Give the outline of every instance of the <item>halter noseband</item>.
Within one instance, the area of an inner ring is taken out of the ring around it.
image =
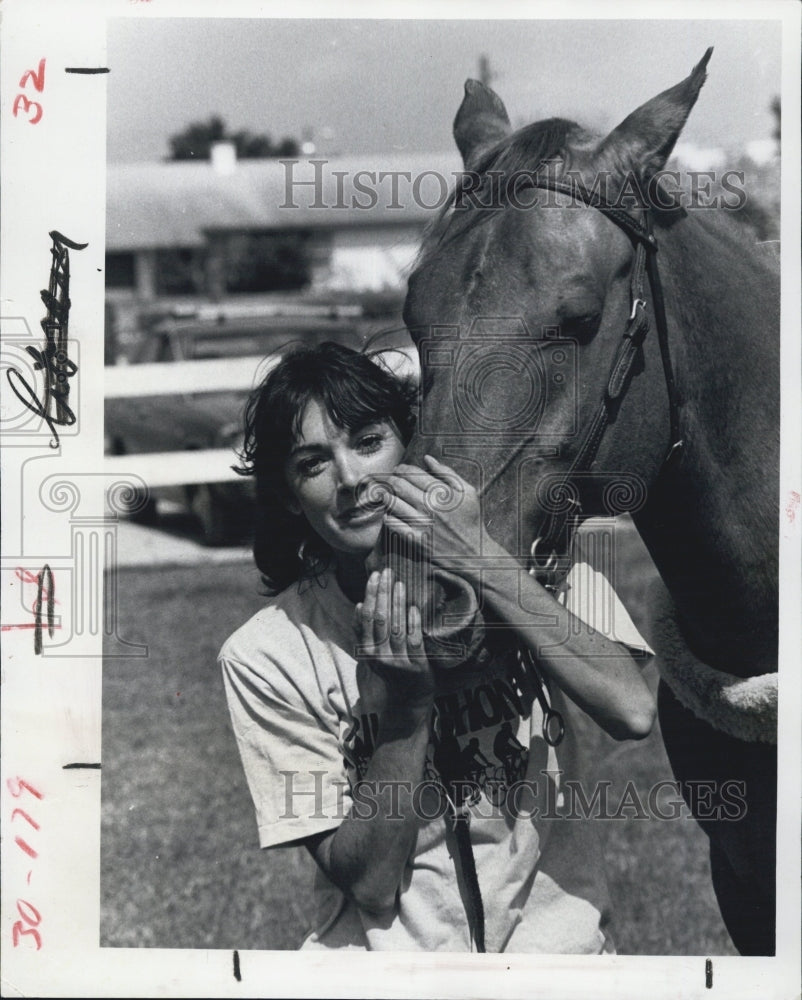
[[[657,241],[653,233],[649,207],[642,204],[643,222],[618,207],[607,203],[594,191],[589,191],[577,180],[568,181],[550,177],[535,177],[531,182],[533,186],[566,194],[579,199],[586,205],[597,209],[627,234],[636,246],[630,277],[631,313],[610,370],[604,394],[573,461],[562,481],[566,485],[576,473],[589,470],[595,460],[605,431],[610,421],[613,406],[619,405],[629,385],[633,364],[650,327],[644,295],[644,274],[648,277],[651,298],[669,403],[670,443],[664,460],[663,467],[680,452],[683,444],[679,428],[679,399],[669,350],[667,320],[657,261]],[[549,550],[564,529],[568,516],[567,512],[551,514],[544,533],[533,542],[531,556],[536,574],[544,573],[553,577],[556,558]],[[538,565],[536,551],[541,545],[547,552],[547,563]]]

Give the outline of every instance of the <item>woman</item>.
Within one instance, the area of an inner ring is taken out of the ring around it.
[[[566,815],[568,778],[576,780],[572,733],[556,749],[544,739],[542,693],[516,656],[502,653],[482,665],[434,670],[423,652],[421,616],[389,569],[368,573],[365,563],[385,530],[411,529],[423,517],[432,521],[428,559],[488,554],[503,573],[483,588],[488,605],[532,653],[550,637],[542,622],[556,623],[565,639],[537,661],[556,709],[563,690],[615,738],[643,738],[651,728],[654,712],[652,696],[627,650],[588,629],[568,628],[570,615],[484,531],[476,492],[447,467],[429,457],[423,470],[400,464],[414,420],[411,389],[368,358],[332,343],[286,356],[255,392],[248,407],[243,471],[255,475],[257,488],[256,562],[274,597],[225,643],[220,655],[231,717],[256,810],[261,847],[303,842],[318,863],[316,924],[303,947],[593,953],[614,950],[607,928],[608,906],[598,843],[588,822],[574,810]],[[513,785],[493,749],[511,731],[525,752],[524,777]],[[464,501],[442,518],[427,510],[427,490],[440,482],[456,486]],[[485,906],[475,892],[474,865]]]

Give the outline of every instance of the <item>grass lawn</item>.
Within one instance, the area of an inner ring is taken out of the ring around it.
[[[255,818],[230,726],[216,655],[225,637],[263,604],[256,570],[241,562],[235,565],[119,571],[120,635],[129,642],[147,642],[150,655],[140,659],[107,659],[104,665],[103,702],[101,901],[101,946],[108,947],[295,949],[302,939],[310,907],[313,863],[302,849],[258,850]],[[616,918],[616,941],[621,954],[734,955],[711,889],[705,837],[691,820],[627,819],[599,823],[605,846]],[[612,782],[611,802],[631,780],[643,797],[659,779],[672,779],[658,730],[641,743],[616,744],[578,715],[575,724],[585,726],[597,776]],[[635,620],[645,581],[654,571],[635,535],[624,544],[627,569],[620,590]],[[646,674],[656,687],[656,670],[651,664]]]

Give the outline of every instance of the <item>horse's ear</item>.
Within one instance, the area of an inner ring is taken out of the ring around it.
[[[695,103],[706,76],[706,67],[713,50],[710,46],[688,77],[678,84],[656,96],[633,112],[604,139],[596,151],[595,162],[598,167],[635,172],[641,181],[648,182],[665,164]]]
[[[475,167],[485,152],[508,135],[512,130],[506,109],[502,101],[495,92],[477,80],[468,79],[465,84],[465,91],[462,103],[455,117],[453,128],[454,137],[466,169],[471,169]]]

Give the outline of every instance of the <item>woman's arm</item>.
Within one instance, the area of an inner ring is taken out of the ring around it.
[[[413,808],[415,787],[422,781],[434,692],[433,674],[423,651],[420,615],[416,607],[407,610],[403,583],[393,584],[391,571],[371,574],[363,604],[357,606],[355,628],[372,670],[384,680],[385,696],[380,712],[376,746],[364,777],[363,792],[337,830],[307,839],[306,845],[324,873],[362,908],[373,913],[392,908],[408,859],[414,848],[420,822]]]
[[[402,465],[387,480],[394,494],[391,512],[386,516],[386,524],[413,536],[422,516],[428,516],[434,524],[429,550],[423,555],[431,561],[463,576],[477,591],[481,590],[486,605],[530,648],[543,672],[615,739],[639,739],[649,735],[656,713],[653,697],[635,661],[624,646],[595,631],[571,613],[522,568],[521,564],[491,537],[483,524],[477,491],[448,467],[427,456],[426,471]],[[438,483],[457,488],[462,495],[460,503],[446,514],[439,514],[425,498],[434,494]]]
[[[484,599],[497,617],[508,625],[534,654],[540,669],[614,739],[644,739],[652,729],[656,708],[654,699],[635,660],[624,646],[593,630],[559,603],[504,550],[493,542],[494,566],[501,566],[505,558],[510,564],[508,569],[498,569],[483,574],[482,581]],[[552,620],[548,626],[542,625],[544,620]]]

